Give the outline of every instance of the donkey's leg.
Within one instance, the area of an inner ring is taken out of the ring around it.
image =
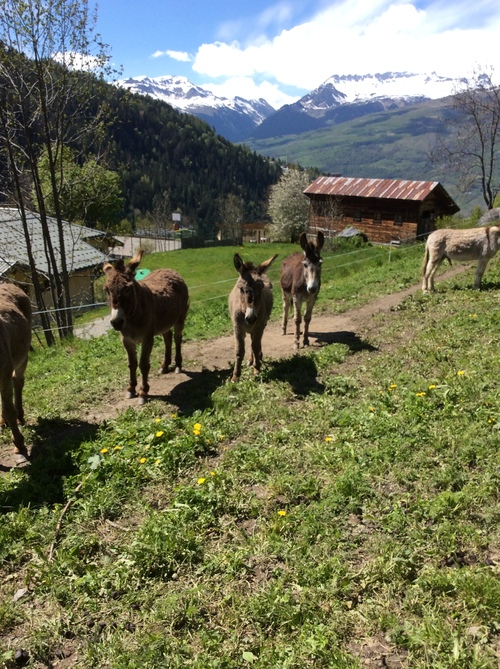
[[[139,362],[139,366],[141,373],[142,380],[141,387],[139,391],[139,404],[143,404],[146,402],[150,387],[148,381],[148,377],[150,369],[150,357],[154,342],[154,336],[148,336],[143,339],[141,347],[141,354]]]
[[[288,317],[291,301],[291,294],[286,292],[283,289],[282,294],[283,307],[282,326],[282,334],[286,336]]]
[[[484,272],[489,261],[489,258],[483,258],[478,258],[478,262],[476,272],[476,276],[474,285],[474,289],[480,290],[481,286],[481,283]]]
[[[254,374],[256,375],[260,373],[262,360],[262,338],[263,332],[260,328],[259,330],[254,330],[251,335],[251,344],[252,352],[251,363],[253,366]]]
[[[122,342],[127,353],[129,373],[129,384],[127,390],[126,398],[129,399],[136,397],[137,375],[137,365],[138,363],[136,345],[132,340],[122,338]]]
[[[241,375],[241,371],[242,363],[244,358],[245,350],[245,331],[240,331],[235,328],[235,364],[231,381],[235,382],[239,381]]]
[[[299,349],[300,345],[301,323],[302,319],[301,315],[302,301],[299,295],[293,297],[294,315],[295,329],[295,333],[294,348]]]
[[[437,271],[444,259],[444,257],[439,258],[430,254],[429,262],[427,266],[426,272],[427,282],[427,289],[434,292],[434,279]]]
[[[14,395],[14,399],[17,416],[17,420],[20,424],[24,424],[23,392],[25,375],[25,371],[28,363],[28,356],[18,367],[15,371],[13,377]]]
[[[4,423],[10,427],[12,433],[12,437],[16,453],[26,453],[24,438],[18,427],[17,418],[17,414],[13,399],[13,385],[12,370],[0,381],[0,389],[2,409],[2,419]]]
[[[168,373],[171,364],[172,356],[172,330],[170,329],[163,334],[164,346],[164,356],[162,364],[160,369],[160,373],[164,374]]]
[[[316,299],[316,295],[310,296],[306,303],[306,308],[304,316],[304,325],[303,346],[309,346],[309,327],[312,316],[313,309]]]
[[[184,322],[178,323],[174,326],[175,355],[175,372],[179,374],[182,370],[182,340],[183,334]]]

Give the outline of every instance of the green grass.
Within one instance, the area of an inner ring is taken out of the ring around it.
[[[141,266],[152,270],[167,267],[177,270],[185,279],[189,289],[190,299],[190,309],[185,330],[185,339],[205,339],[231,332],[232,328],[227,307],[227,299],[237,277],[233,262],[234,253],[238,252],[246,262],[250,260],[256,264],[278,254],[268,273],[274,288],[274,308],[272,318],[279,319],[281,311],[281,294],[279,286],[279,278],[281,263],[286,256],[300,249],[298,245],[274,243],[254,245],[250,243],[240,247],[220,247],[185,250],[144,256]],[[420,245],[392,249],[368,245],[358,247],[348,240],[336,250],[330,249],[328,240],[323,255],[322,288],[321,297],[316,308],[320,311],[342,311],[415,282],[419,275],[422,253]],[[77,318],[75,323],[77,327],[109,313],[108,307],[102,307]],[[102,289],[103,277],[96,284],[97,301],[106,301]],[[369,282],[365,281],[368,272],[370,277]]]
[[[210,409],[180,412],[173,405],[155,400],[140,410],[130,409],[95,428],[83,420],[81,408],[98,403],[122,372],[123,352],[115,335],[34,352],[27,369],[26,404],[31,424],[25,431],[40,451],[29,467],[0,475],[0,666],[15,667],[15,650],[26,649],[31,667],[55,666],[59,659],[71,667],[131,669],[185,668],[363,668],[367,659],[379,658],[378,665],[414,668],[483,669],[497,667],[500,647],[500,500],[500,392],[498,347],[500,266],[493,260],[482,292],[471,291],[471,271],[438,285],[436,294],[410,296],[396,311],[376,316],[371,330],[358,333],[365,346],[331,345],[281,361],[268,361],[258,382],[245,373],[240,384],[223,383],[210,395]],[[337,312],[418,280],[419,250],[399,251],[389,262],[374,258],[360,272],[325,259],[325,283],[317,306]],[[12,599],[21,588],[28,589],[17,602]]]

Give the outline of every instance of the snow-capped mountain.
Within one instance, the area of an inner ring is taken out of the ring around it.
[[[208,90],[194,84],[184,77],[166,76],[153,78],[142,76],[118,81],[117,85],[138,94],[147,95],[165,102],[184,112],[190,113],[208,122],[220,134],[232,141],[243,141],[251,137],[260,139],[315,130],[328,124],[334,124],[379,111],[408,106],[427,99],[439,99],[451,95],[456,88],[457,80],[434,73],[428,75],[402,72],[389,72],[381,74],[357,75],[334,75],[318,87],[291,105],[287,105],[276,111],[264,100],[246,100],[240,97],[231,99],[216,96]]]
[[[433,73],[429,75],[395,72],[381,74],[367,75],[333,75],[320,86],[309,93],[293,104],[285,106],[263,121],[256,129],[253,136],[256,140],[290,134],[297,134],[318,129],[327,125],[338,124],[361,116],[386,110],[400,108],[430,99],[437,99],[447,97],[453,93],[457,84],[456,80]]]
[[[184,77],[174,76],[165,76],[153,78],[142,76],[118,81],[117,85],[138,94],[147,95],[167,103],[183,112],[190,113],[208,122],[220,134],[232,141],[239,141],[252,134],[253,129],[275,111],[265,100],[246,100],[240,97],[231,99],[216,96],[209,91],[197,86]]]
[[[457,83],[456,79],[441,76],[434,73],[429,75],[397,72],[389,72],[384,74],[354,75],[334,75],[300,101],[305,108],[325,108],[325,102],[328,106],[328,92],[332,95],[333,106],[340,104],[349,104],[384,98],[415,100],[443,98],[453,93]]]

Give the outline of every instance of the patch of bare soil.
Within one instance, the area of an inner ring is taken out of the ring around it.
[[[382,313],[397,315],[394,311],[403,300],[420,289],[419,283],[404,290],[381,297],[363,306],[338,315],[312,314],[309,349],[301,349],[297,352],[294,348],[294,321],[289,319],[287,336],[281,335],[281,322],[269,323],[264,333],[263,344],[264,361],[285,359],[302,352],[335,343],[345,343],[353,350],[374,349],[378,346],[376,317]],[[183,346],[183,372],[178,374],[172,372],[164,375],[152,371],[150,377],[150,398],[164,401],[174,409],[185,410],[192,407],[194,389],[202,383],[208,395],[229,378],[234,362],[234,337],[230,335],[207,341],[186,342]],[[105,403],[90,409],[79,418],[89,424],[97,424],[115,417],[126,408],[138,406],[138,399],[125,399],[127,379],[123,378],[123,389],[108,397]],[[0,443],[0,473],[13,467],[22,465],[15,456],[11,444]],[[465,269],[463,265],[457,265],[441,275],[440,280],[449,278]],[[250,340],[247,336],[246,345],[248,358]],[[58,438],[61,439],[61,426],[58,427]],[[152,360],[152,370],[157,361]]]

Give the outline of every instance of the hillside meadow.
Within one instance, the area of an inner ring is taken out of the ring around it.
[[[494,259],[486,271],[482,292],[472,291],[473,268],[437,283],[436,294],[414,293],[391,312],[380,313],[360,325],[357,348],[337,343],[266,361],[258,381],[246,370],[239,385],[215,371],[216,389],[193,388],[193,409],[181,412],[175,404],[156,400],[95,424],[84,418],[84,407],[102,407],[124,382],[127,361],[115,332],[89,341],[75,340],[48,350],[37,345],[30,358],[25,393],[28,424],[23,431],[37,453],[28,467],[0,472],[0,666],[111,668],[115,669],[204,668],[415,668],[478,669],[498,667],[500,652],[500,454],[500,356],[498,352],[500,264]],[[343,254],[325,252],[323,287],[315,314],[342,312],[419,282],[422,246],[397,249],[345,248]],[[235,277],[231,256],[237,249],[246,260],[262,261],[277,252],[276,245],[172,253],[167,263],[181,271],[190,287],[192,306],[186,330],[187,340],[229,333],[226,299]],[[270,274],[276,286],[273,319],[279,319],[279,259]],[[144,259],[146,268],[168,260],[157,255]]]

